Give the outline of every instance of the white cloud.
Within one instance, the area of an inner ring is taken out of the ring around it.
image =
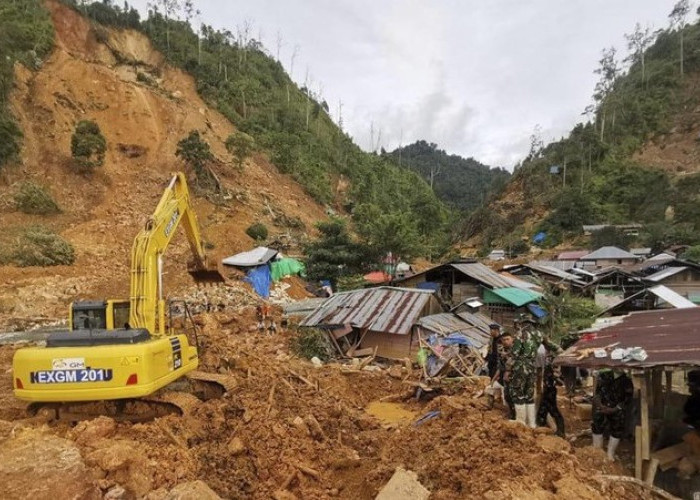
[[[293,77],[302,82],[306,66],[317,82],[321,82],[334,117],[341,98],[345,125],[361,147],[368,148],[370,123],[382,131],[382,144],[388,149],[420,139],[434,142],[449,152],[470,156],[488,164],[511,167],[528,152],[530,134],[537,123],[541,125],[544,139],[563,136],[581,118],[580,113],[590,101],[601,48],[613,45],[626,53],[623,34],[632,30],[636,22],[665,26],[674,0],[435,0],[264,0],[250,1],[199,0],[204,20],[216,27],[234,27],[249,18],[268,35],[264,43],[274,54],[274,34],[279,29],[285,39],[281,59],[287,69],[294,45],[301,47]],[[135,5],[144,9],[146,0],[135,0]]]

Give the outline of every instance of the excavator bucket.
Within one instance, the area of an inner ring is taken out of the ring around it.
[[[195,282],[200,283],[220,283],[225,282],[225,278],[219,269],[216,265],[205,267],[200,267],[190,266],[188,269],[189,274],[194,278]]]

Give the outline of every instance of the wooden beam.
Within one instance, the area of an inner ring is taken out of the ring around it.
[[[635,429],[635,477],[640,480],[642,479],[642,467],[643,463],[642,456],[642,441],[641,436],[642,432],[641,430],[641,426],[636,426]]]
[[[662,369],[655,369],[652,371],[651,382],[651,393],[650,393],[652,408],[652,414],[653,418],[661,418],[663,410],[662,383]]]
[[[666,419],[667,417],[670,405],[672,392],[672,388],[673,370],[665,370],[665,389],[664,398],[662,418]]]
[[[659,462],[657,459],[652,458],[649,463],[647,469],[646,475],[644,481],[648,485],[652,486],[653,485]]]
[[[640,406],[642,438],[642,458],[646,460],[650,459],[650,433],[649,410],[649,402],[648,398],[650,381],[649,372],[644,372],[643,379],[640,389]]]

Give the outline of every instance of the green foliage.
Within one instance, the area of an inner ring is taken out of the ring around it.
[[[254,140],[247,134],[240,132],[236,132],[236,133],[229,135],[225,143],[226,148],[230,154],[232,154],[236,163],[237,168],[242,171],[246,160],[254,150]]]
[[[444,150],[438,149],[436,144],[420,140],[412,144],[395,150],[389,154],[393,161],[401,166],[415,171],[429,183],[432,177],[435,194],[444,202],[455,207],[461,211],[472,211],[489,199],[491,195],[499,192],[507,182],[510,177],[509,172],[504,169],[496,168],[491,169],[472,158],[465,159],[458,155],[448,155]]]
[[[2,261],[6,264],[13,264],[21,267],[34,266],[44,266],[71,265],[75,260],[75,253],[71,244],[65,240],[61,236],[42,226],[30,226],[20,234],[9,251],[3,253]]]
[[[629,249],[634,238],[628,235],[622,230],[613,226],[608,226],[596,231],[591,234],[591,247],[596,249],[606,246],[613,246],[627,250]]]
[[[14,196],[15,205],[19,211],[30,214],[46,215],[60,213],[61,211],[57,204],[53,199],[49,191],[44,187],[32,182],[23,182]]]
[[[558,197],[554,203],[554,210],[545,220],[545,225],[564,231],[579,233],[582,231],[582,226],[592,220],[595,220],[595,213],[592,202],[588,196],[578,190],[569,188],[561,191]]]
[[[260,222],[256,222],[250,226],[246,229],[246,234],[250,237],[255,240],[259,240],[261,241],[267,239],[268,235],[268,230],[266,226]]]
[[[298,356],[308,359],[316,357],[323,361],[328,361],[333,357],[334,349],[328,337],[328,334],[322,330],[310,328],[298,328],[290,339],[290,350]]]
[[[91,120],[82,120],[77,124],[74,132],[71,138],[71,152],[74,159],[74,167],[78,172],[85,173],[91,172],[97,167],[103,165],[106,148],[106,141],[97,123]]]
[[[360,274],[353,274],[339,277],[337,284],[337,291],[339,292],[353,290],[363,288],[367,283],[364,278],[364,275]]]
[[[319,222],[316,226],[320,233],[320,237],[308,244],[305,248],[307,274],[311,280],[330,280],[335,289],[339,278],[343,276],[358,274],[365,270],[367,265],[375,260],[372,256],[369,248],[353,240],[350,235],[345,221],[339,218],[333,218],[328,221]]]
[[[683,254],[683,259],[695,262],[700,264],[700,245],[696,245],[688,248]]]
[[[552,286],[544,284],[544,294],[539,304],[548,312],[548,319],[547,328],[550,339],[558,344],[567,344],[566,340],[579,330],[590,327],[597,316],[601,311],[592,299],[573,295],[569,292],[556,289]]]
[[[279,62],[269,56],[258,40],[234,38],[229,31],[218,31],[205,24],[196,34],[188,22],[151,10],[147,19],[138,26],[164,55],[169,63],[191,73],[195,79],[199,93],[208,104],[217,109],[234,124],[239,131],[254,138],[256,147],[267,152],[275,166],[301,184],[316,201],[328,204],[336,202],[352,211],[354,223],[365,227],[369,222],[362,219],[363,210],[356,210],[365,205],[376,207],[384,214],[399,217],[410,226],[410,235],[418,235],[420,251],[435,255],[448,245],[448,211],[418,174],[399,168],[394,159],[363,152],[333,121],[322,95],[313,89],[297,87]],[[126,25],[128,11],[108,4],[80,9],[90,16],[104,23],[120,26]],[[342,175],[353,187],[344,199],[336,200],[332,180]]]
[[[176,152],[176,156],[180,157],[195,173],[198,185],[205,186],[212,184],[213,180],[211,173],[207,168],[207,164],[214,160],[209,144],[202,138],[198,130],[191,130],[188,136],[178,141]]]
[[[22,135],[14,120],[8,105],[8,97],[13,85],[15,62],[19,62],[31,69],[36,69],[42,65],[42,59],[51,51],[53,44],[53,28],[50,17],[41,0],[17,0],[0,2],[0,168],[9,161],[16,159],[20,149],[19,143]]]

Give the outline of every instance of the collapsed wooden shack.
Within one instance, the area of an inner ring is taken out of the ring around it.
[[[478,374],[485,363],[485,352],[490,339],[490,332],[489,325],[493,322],[487,317],[480,313],[458,312],[449,312],[427,316],[418,320],[417,326],[419,343],[421,350],[418,356],[422,371],[421,381],[426,382],[438,380],[444,377],[452,375],[468,377]]]
[[[391,287],[378,287],[338,293],[329,298],[311,313],[300,323],[301,327],[319,328],[326,331],[339,356],[348,357],[371,355],[397,360],[413,357],[420,347],[415,325],[420,318],[442,311],[434,292],[430,290],[410,289]]]
[[[635,426],[635,475],[637,479],[644,479],[649,485],[653,484],[658,471],[679,463],[683,456],[680,447],[672,448],[652,449],[652,429],[656,428],[656,424],[669,419],[675,412],[678,421],[678,408],[683,404],[673,386],[674,375],[689,369],[700,367],[700,308],[694,308],[638,312],[632,313],[626,316],[601,319],[593,328],[583,331],[581,339],[555,359],[555,364],[590,369],[609,368],[626,371],[632,378],[639,407],[639,416]],[[700,452],[700,436],[694,429],[691,434],[696,444],[694,449],[686,449],[687,453]]]

